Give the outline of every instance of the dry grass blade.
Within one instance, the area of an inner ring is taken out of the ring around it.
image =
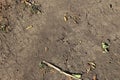
[[[33,27],[32,25],[31,25],[27,27],[26,30],[27,30]]]
[[[52,64],[45,61],[43,61],[43,63],[56,70],[62,74],[66,75],[67,76],[77,80],[82,80],[80,79],[81,77],[80,73],[78,76],[78,74],[72,74],[72,75],[63,71],[57,67],[53,65]],[[76,78],[76,76],[77,76],[77,77]],[[78,77],[79,76],[79,79]]]

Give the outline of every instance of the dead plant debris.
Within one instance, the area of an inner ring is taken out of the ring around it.
[[[95,69],[96,68],[96,64],[93,62],[88,62],[88,63],[91,67],[91,68]]]
[[[71,15],[67,13],[69,12],[65,13],[64,18],[65,23],[66,21],[71,20],[76,24],[79,24],[80,20],[81,20],[79,15]]]
[[[96,68],[96,64],[93,62],[88,62],[89,69],[88,67],[87,69],[87,73],[91,72],[90,71],[95,69]]]
[[[22,0],[21,3],[24,3],[27,7],[28,8],[29,8],[32,14],[37,14],[42,13],[41,5],[40,4],[36,4],[36,2],[32,0]]]
[[[34,3],[31,7],[31,11],[33,14],[37,14],[42,13],[41,9],[41,5],[35,4]]]
[[[52,68],[56,70],[62,74],[66,75],[67,76],[77,80],[81,80],[82,75],[80,74],[74,74],[68,73],[62,70],[50,63],[45,61],[41,62]]]
[[[68,17],[66,16],[64,16],[64,20],[65,22],[68,21]]]
[[[68,21],[68,20],[70,16],[67,12],[64,14],[64,20],[65,22]]]
[[[1,17],[0,24],[0,31],[5,32],[9,32],[11,29],[9,25],[9,22],[7,18],[5,17]]]

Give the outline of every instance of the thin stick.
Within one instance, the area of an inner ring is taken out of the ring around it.
[[[77,78],[74,76],[70,74],[63,71],[57,67],[48,62],[44,61],[43,62],[43,63],[56,70],[62,74],[63,74],[72,78],[79,80],[82,80],[78,78]]]

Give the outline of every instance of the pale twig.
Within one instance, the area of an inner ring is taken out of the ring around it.
[[[70,74],[63,71],[57,67],[50,63],[45,61],[43,61],[43,63],[52,68],[56,70],[62,74],[63,74],[72,78],[78,80],[82,80]]]

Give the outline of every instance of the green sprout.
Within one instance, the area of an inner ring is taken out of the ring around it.
[[[102,42],[102,45],[103,53],[105,53],[109,52],[109,47],[110,45],[104,42]]]
[[[41,5],[32,4],[31,8],[31,12],[34,14],[35,12],[35,14],[40,13],[42,13],[41,9]]]
[[[73,77],[74,75],[74,77],[79,79],[83,76],[81,74],[72,74]]]
[[[39,65],[40,68],[44,68],[46,65],[44,63],[40,62]]]

